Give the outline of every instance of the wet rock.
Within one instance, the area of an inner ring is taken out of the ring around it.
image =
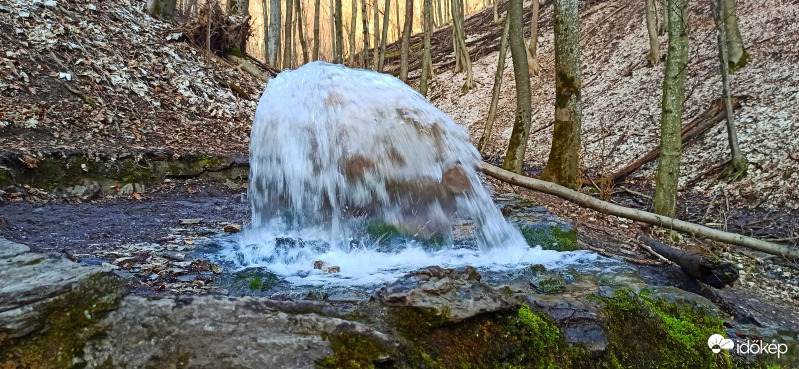
[[[432,266],[407,275],[399,280],[381,289],[377,294],[382,302],[388,306],[400,306],[427,309],[433,308],[440,312],[448,312],[443,318],[451,322],[458,322],[481,314],[505,310],[520,304],[501,289],[491,287],[480,283],[481,276],[471,267],[455,269],[447,269],[436,266]]]
[[[101,190],[101,187],[99,183],[94,181],[84,180],[83,184],[67,187],[59,187],[52,191],[50,195],[51,197],[63,199],[78,199],[85,202],[93,199],[99,195]]]
[[[68,367],[71,363],[71,355],[79,350],[86,337],[97,332],[92,326],[109,311],[115,309],[124,292],[121,280],[107,268],[91,267],[72,262],[64,258],[50,258],[41,254],[32,253],[29,247],[0,238],[0,317],[0,354],[6,367],[25,367],[29,363],[37,363],[42,367]],[[58,350],[48,349],[57,346]]]
[[[237,299],[215,296],[181,297],[158,299],[147,299],[139,297],[127,297],[117,310],[100,323],[108,328],[105,337],[86,346],[82,359],[88,367],[98,367],[104,364],[116,367],[188,367],[315,368],[315,361],[335,354],[332,344],[338,336],[354,337],[371,342],[389,352],[398,345],[395,338],[363,324],[320,314],[321,304],[270,301],[265,299],[246,297]]]
[[[212,263],[199,259],[194,259],[189,266],[189,270],[193,272],[206,272],[210,271],[216,274],[221,273],[223,269],[216,264]]]
[[[129,196],[135,193],[142,193],[146,192],[144,184],[136,183],[129,183],[120,187],[118,194],[120,196]]]
[[[607,323],[605,315],[597,305],[584,297],[541,295],[525,295],[525,303],[532,308],[542,312],[554,320],[569,343],[576,346],[583,345],[591,352],[595,353],[604,351],[608,344],[608,338],[604,328]]]
[[[240,224],[227,224],[223,226],[223,231],[229,233],[236,233],[241,231],[242,229],[242,225]]]
[[[325,273],[329,274],[334,273],[339,273],[340,271],[340,267],[338,266],[331,266],[324,262],[320,261],[315,261],[314,264],[314,269],[322,270],[320,272]]]

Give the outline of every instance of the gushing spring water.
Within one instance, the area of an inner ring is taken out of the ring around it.
[[[293,71],[284,71],[270,81],[257,106],[250,142],[250,197],[253,211],[251,229],[242,235],[240,245],[233,251],[240,265],[266,265],[278,274],[307,276],[314,259],[341,266],[341,276],[356,278],[360,275],[403,270],[431,265],[470,265],[518,263],[521,259],[542,257],[546,252],[529,248],[518,230],[507,223],[481,183],[479,153],[469,141],[468,133],[414,90],[392,76],[314,61]],[[469,229],[469,237],[459,237],[454,228]]]

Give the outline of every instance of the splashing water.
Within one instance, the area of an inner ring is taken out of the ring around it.
[[[481,182],[479,153],[469,141],[468,133],[414,90],[393,76],[314,61],[292,71],[284,71],[270,81],[258,104],[250,141],[250,197],[253,211],[251,228],[243,233],[230,255],[241,266],[265,266],[277,274],[304,279],[308,282],[324,277],[317,272],[308,272],[316,259],[342,267],[336,278],[354,283],[380,275],[390,279],[395,274],[430,265],[452,266],[467,265],[489,268],[561,260],[558,252],[529,248],[518,229],[507,223]],[[468,232],[453,232],[453,228],[468,229]]]

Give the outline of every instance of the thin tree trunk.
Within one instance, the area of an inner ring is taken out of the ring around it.
[[[294,2],[290,0],[285,3],[286,9],[286,13],[284,33],[285,39],[284,45],[283,60],[283,67],[289,69],[293,68],[293,51],[292,53],[293,45],[293,21],[294,17],[293,12],[293,6]]]
[[[410,45],[410,38],[413,25],[413,0],[406,0],[405,13],[405,21],[403,29],[401,48],[401,61],[399,79],[406,83],[408,82],[408,76]]]
[[[342,0],[335,0],[335,13],[336,43],[336,49],[334,63],[338,63],[343,64],[344,44],[344,40],[343,36],[344,30],[343,23],[342,4]]]
[[[540,178],[566,187],[573,188],[580,187],[580,151],[582,110],[581,93],[581,69],[579,45],[579,33],[578,24],[579,20],[577,0],[554,0],[554,27],[556,91],[555,98],[555,120],[552,144],[547,164]]]
[[[169,20],[173,18],[177,0],[148,0],[146,4],[146,9],[147,13],[154,17]]]
[[[369,39],[369,33],[367,7],[366,0],[362,0],[362,5],[361,12],[362,20],[363,42],[363,48],[361,54],[361,64],[364,69],[368,69],[368,61]]]
[[[530,75],[537,75],[540,71],[539,61],[537,55],[538,22],[539,18],[539,0],[533,0],[532,3],[531,36],[527,47],[527,54],[529,71]]]
[[[434,26],[432,4],[432,0],[424,0],[423,5],[423,21],[424,43],[424,47],[422,61],[422,69],[419,90],[422,95],[426,97],[428,92],[428,80],[432,74],[431,47],[431,37]]]
[[[295,6],[297,14],[297,22],[298,24],[297,28],[302,54],[303,65],[309,63],[309,59],[308,46],[306,41],[305,32],[305,25],[303,13],[303,0],[295,0]]]
[[[329,17],[330,25],[331,49],[331,57],[330,61],[336,64],[336,30],[335,17],[335,13],[334,8],[335,10],[334,0],[330,0],[329,5],[329,9],[330,19]]]
[[[656,25],[656,18],[657,16],[655,6],[655,0],[646,0],[646,24],[649,38],[650,50],[647,58],[649,67],[652,67],[658,64],[660,60],[660,45]]]
[[[384,67],[386,51],[386,43],[388,32],[390,17],[389,19],[390,0],[385,0],[384,16],[383,21],[382,37],[377,71],[382,73],[384,71]]]
[[[724,18],[724,0],[711,0],[713,17],[717,28],[717,36],[719,48],[719,55],[720,69],[723,91],[722,95],[727,117],[727,123],[728,139],[731,151],[731,161],[729,165],[721,175],[730,180],[735,181],[741,179],[746,176],[748,164],[747,160],[741,151],[734,121],[734,115],[729,77],[729,71],[728,46],[726,21],[730,18]]]
[[[453,26],[454,45],[456,45],[455,50],[456,56],[460,55],[459,61],[461,66],[467,73],[466,81],[461,89],[461,94],[466,94],[470,89],[474,87],[473,74],[469,53],[465,43],[464,18],[462,4],[459,0],[452,0]],[[459,64],[456,61],[456,72],[460,71],[458,67]]]
[[[355,53],[356,49],[355,44],[356,39],[357,21],[357,17],[358,13],[357,8],[357,0],[351,0],[351,23],[349,35],[349,63],[350,67],[355,67]]]
[[[603,201],[577,191],[551,183],[513,173],[483,162],[482,169],[488,175],[508,183],[556,196],[586,208],[594,209],[604,214],[616,216],[658,226],[663,228],[687,233],[725,243],[741,246],[794,260],[799,260],[799,250],[788,246],[775,244],[738,234],[726,232],[673,218],[626,207]]]
[[[508,0],[507,9],[509,28],[509,46],[511,50],[516,88],[517,105],[514,123],[505,158],[502,165],[503,169],[521,174],[530,129],[532,108],[530,80],[523,29],[523,7],[522,0]]]
[[[499,18],[498,5],[499,1],[498,0],[494,0],[493,7],[493,19],[494,23],[495,23],[499,22]]]
[[[270,17],[269,32],[270,38],[268,41],[268,63],[277,68],[278,55],[281,42],[281,27],[282,23],[281,14],[281,5],[279,0],[270,0]]]
[[[395,21],[396,39],[394,40],[399,40],[401,32],[400,25],[400,20],[401,16],[400,9],[400,0],[395,0]]]
[[[263,12],[262,14],[264,22],[264,60],[269,64],[269,14],[268,9],[266,5],[267,4],[266,0],[261,0],[261,9]]]
[[[314,9],[314,21],[313,30],[314,34],[312,58],[314,61],[319,60],[320,34],[320,14],[321,0],[315,0]]]
[[[726,44],[728,52],[728,57],[729,73],[732,74],[746,66],[748,62],[749,55],[744,47],[741,34],[738,23],[738,18],[735,4],[735,0],[723,0],[721,3],[721,15],[723,19],[725,32]]]
[[[660,6],[661,6],[660,11],[660,25],[658,34],[661,36],[666,35],[668,28],[668,6],[669,8],[668,1],[670,0],[659,0]]]
[[[380,29],[379,6],[379,0],[373,0],[373,55],[372,70],[378,70],[378,59],[380,55]]]
[[[492,98],[484,130],[478,142],[477,148],[480,153],[483,154],[487,144],[490,140],[496,116],[496,111],[498,104],[499,96],[503,79],[506,55],[507,54],[509,33],[509,21],[506,19],[500,44],[499,56],[492,94]]]
[[[689,41],[687,33],[688,12],[687,7],[688,0],[668,0],[668,13],[669,27],[668,32],[669,44],[666,62],[663,89],[661,123],[661,152],[658,163],[655,188],[654,207],[655,213],[673,217],[676,210],[676,202],[680,172],[681,151],[682,147],[681,136],[681,121],[685,96],[685,86]]]

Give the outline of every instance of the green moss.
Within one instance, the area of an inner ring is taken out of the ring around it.
[[[563,280],[555,278],[551,278],[540,281],[535,284],[536,292],[540,294],[555,294],[560,292],[564,290],[565,284]]]
[[[339,334],[322,338],[331,340],[331,348],[334,352],[334,356],[329,356],[317,361],[317,365],[323,368],[350,369],[374,368],[373,361],[377,360],[384,350],[380,344],[374,339],[362,336],[345,333],[339,333]]]
[[[371,221],[367,223],[365,230],[366,234],[374,238],[399,236],[403,234],[398,228],[386,222],[380,221]]]
[[[643,368],[647,367],[668,368],[731,368],[731,362],[729,353],[715,354],[707,348],[707,340],[712,334],[724,332],[723,323],[710,316],[702,309],[695,310],[685,305],[667,303],[662,299],[649,298],[645,292],[640,295],[620,290],[611,298],[595,298],[605,304],[604,310],[609,319],[608,325],[609,347],[608,361],[616,363],[618,368]]]
[[[117,308],[124,291],[120,279],[110,273],[100,273],[79,282],[69,293],[52,300],[42,307],[38,318],[44,331],[27,336],[19,340],[6,340],[0,334],[0,357],[4,361],[0,364],[0,368],[68,368],[80,365],[73,363],[73,359],[82,355],[82,349],[87,341],[104,336],[102,329],[94,324],[109,312]]]
[[[748,63],[750,56],[750,54],[744,49],[741,57],[737,63],[731,62],[733,61],[728,61],[729,73],[729,74],[733,74],[739,70],[743,69]]]
[[[561,251],[573,251],[578,249],[578,245],[577,240],[578,232],[576,228],[572,228],[565,232],[560,228],[556,226],[552,226],[548,229],[542,228],[535,228],[527,226],[522,226],[521,231],[528,244],[532,247],[540,245],[543,249]]]
[[[423,368],[565,368],[580,367],[590,356],[586,350],[569,346],[559,329],[550,318],[543,314],[531,311],[526,305],[517,310],[478,316],[456,323],[450,323],[446,312],[408,308],[393,308],[389,310],[389,317],[403,337],[409,341],[408,345],[402,349],[399,362],[407,367]]]
[[[252,290],[260,290],[263,286],[263,285],[260,279],[256,278],[255,278],[250,282],[249,289]]]
[[[10,171],[5,169],[0,169],[0,189],[4,188],[11,185],[15,184],[15,181]]]

